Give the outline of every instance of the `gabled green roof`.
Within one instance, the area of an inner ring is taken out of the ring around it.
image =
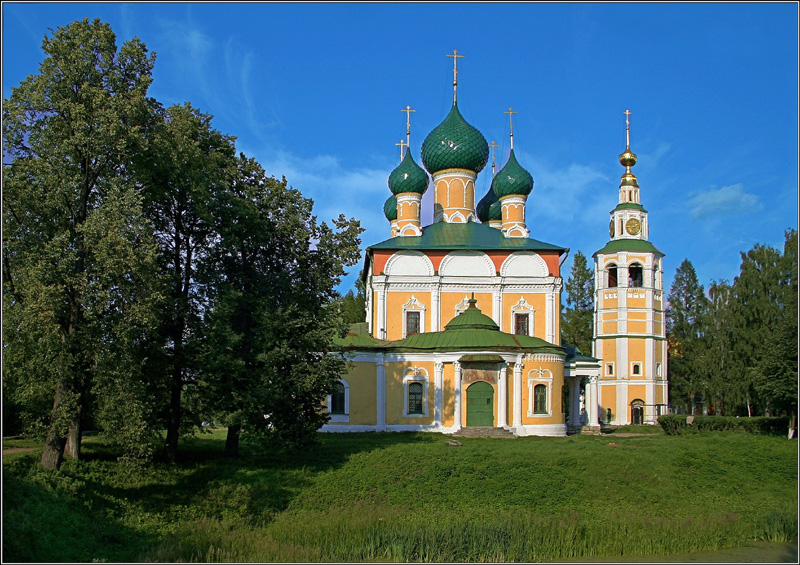
[[[546,243],[530,238],[506,238],[501,231],[486,224],[471,222],[463,224],[437,222],[422,228],[423,236],[411,237],[395,237],[371,246],[366,250],[385,249],[391,250],[412,249],[471,250],[481,251],[494,250],[507,250],[556,251],[560,254],[566,253],[569,249],[563,247]]]
[[[601,249],[595,252],[592,256],[594,257],[598,254],[608,254],[622,251],[653,253],[663,257],[665,255],[651,243],[649,241],[637,239],[619,239],[610,241]]]
[[[334,338],[334,344],[339,347],[351,349],[366,349],[379,347],[385,342],[375,338],[370,335],[368,329],[368,325],[366,322],[351,324],[349,331],[344,338]]]

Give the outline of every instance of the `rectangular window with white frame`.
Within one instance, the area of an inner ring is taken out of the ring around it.
[[[429,413],[428,404],[428,393],[429,379],[427,373],[424,369],[408,369],[403,379],[404,397],[403,417],[427,417]]]
[[[614,364],[612,363],[606,363],[606,376],[611,377],[615,376],[614,375]]]

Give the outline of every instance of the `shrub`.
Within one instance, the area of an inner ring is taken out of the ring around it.
[[[677,414],[669,414],[658,417],[658,422],[667,435],[679,435],[704,431],[732,431],[763,435],[783,435],[789,427],[789,417],[755,417],[741,418],[729,416],[695,416],[691,424],[687,422],[687,415]]]

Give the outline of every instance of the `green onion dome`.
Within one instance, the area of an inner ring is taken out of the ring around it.
[[[422,194],[427,190],[429,182],[429,177],[423,168],[416,164],[411,156],[411,152],[407,151],[401,163],[390,174],[387,183],[390,189],[394,195],[411,192]]]
[[[481,171],[487,162],[489,154],[488,144],[482,134],[475,128],[466,122],[459,112],[455,102],[450,112],[443,122],[431,131],[423,142],[421,152],[422,162],[426,170],[432,174],[439,171],[452,168],[469,170],[477,173]]]
[[[386,201],[384,205],[384,213],[387,219],[391,222],[397,220],[397,200],[395,195],[391,195]]]
[[[498,202],[497,196],[491,188],[482,199],[478,203],[476,207],[477,215],[480,221],[484,223],[490,221],[490,211],[492,204]]]
[[[492,203],[489,209],[488,217],[488,221],[502,221],[502,205],[499,200],[493,203]]]
[[[532,190],[534,182],[530,173],[519,165],[512,149],[507,162],[503,168],[498,172],[492,181],[492,189],[499,199],[504,196],[515,195],[527,196]]]

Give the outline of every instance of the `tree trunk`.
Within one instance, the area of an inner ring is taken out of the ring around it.
[[[80,460],[81,450],[82,431],[81,420],[81,407],[73,419],[73,421],[68,431],[65,451],[68,455],[77,460]]]
[[[240,432],[242,428],[241,422],[228,427],[224,452],[226,457],[235,458],[239,456],[239,446]]]
[[[59,415],[66,392],[64,382],[59,382],[56,389],[53,408],[50,425],[46,437],[41,462],[42,467],[47,470],[59,470],[63,460],[63,456],[66,443],[66,439],[59,429]]]
[[[789,428],[788,435],[788,439],[791,440],[796,436],[796,414],[792,411],[790,418]]]
[[[172,463],[176,463],[178,456],[178,444],[181,416],[182,372],[180,367],[174,367],[173,373],[168,421],[167,424],[167,433],[165,449],[165,456],[167,460]]]

